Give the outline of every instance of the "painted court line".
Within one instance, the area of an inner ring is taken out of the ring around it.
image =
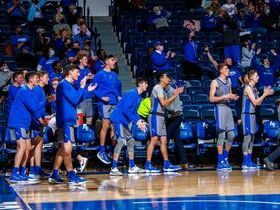
[[[251,201],[233,200],[205,200],[201,199],[203,200],[179,200],[155,201],[151,201],[135,202],[131,202],[136,205],[139,204],[147,204],[164,203],[189,203],[194,202],[199,203],[203,203],[207,202],[212,203],[218,202],[216,203],[243,203],[260,204],[276,205],[280,205],[280,202],[274,202],[256,201]]]

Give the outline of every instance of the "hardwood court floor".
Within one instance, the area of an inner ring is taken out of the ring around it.
[[[65,184],[56,185],[50,184],[45,180],[38,184],[34,185],[11,185],[25,203],[33,205],[34,209],[37,204],[48,203],[74,202],[89,201],[121,200],[132,199],[140,199],[177,198],[181,199],[183,198],[197,196],[209,196],[213,195],[217,196],[252,195],[277,195],[280,203],[280,171],[276,171],[270,172],[265,170],[244,172],[238,170],[230,172],[202,171],[183,172],[175,174],[159,175],[148,175],[144,174],[138,175],[126,175],[122,177],[113,177],[106,174],[93,174],[84,176],[89,180],[84,187],[69,188],[69,186]],[[280,208],[280,204],[276,208]]]

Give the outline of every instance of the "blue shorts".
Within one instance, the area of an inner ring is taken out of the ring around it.
[[[31,138],[30,131],[30,130],[23,128],[11,128],[10,131],[10,136],[11,140],[21,140],[19,139],[27,140]]]
[[[150,133],[151,137],[157,136],[158,137],[165,136],[167,135],[166,126],[165,118],[164,116],[156,115],[153,114],[148,116],[148,123],[150,126]]]
[[[243,133],[245,136],[250,134],[254,134],[258,132],[258,127],[256,121],[256,116],[255,114],[243,113],[242,113],[241,117],[243,129]]]
[[[57,133],[58,131],[58,138],[60,142],[66,143],[70,141],[72,143],[76,142],[75,141],[74,131],[74,127],[72,126],[66,126],[62,128],[58,128]]]
[[[32,135],[30,135],[32,139],[35,139],[39,137],[39,136],[42,137],[43,137],[43,131],[44,127],[42,126],[33,126],[35,127],[31,127],[30,134]]]
[[[98,103],[98,108],[99,118],[102,119],[109,119],[111,114],[113,111],[115,107],[115,105],[108,105],[100,103]]]
[[[115,129],[116,139],[119,140],[127,140],[127,141],[131,139],[133,139],[133,137],[131,133],[131,125],[125,126],[120,123],[113,123],[114,131]]]

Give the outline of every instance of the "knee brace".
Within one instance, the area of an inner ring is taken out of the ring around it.
[[[219,132],[218,135],[217,146],[224,146],[225,140],[225,133],[226,135],[225,131],[221,131],[223,132]]]
[[[234,131],[229,131],[227,134],[226,145],[231,146],[235,137]]]
[[[134,153],[134,149],[135,141],[133,138],[131,140],[130,138],[127,142],[127,149],[128,153]]]
[[[250,134],[245,136],[244,137],[243,144],[242,145],[242,149],[243,153],[247,153],[249,149],[250,145],[250,143],[252,139],[251,135]]]
[[[123,147],[126,143],[126,140],[124,139],[118,139],[117,144],[115,147],[114,152],[115,153],[120,154]]]

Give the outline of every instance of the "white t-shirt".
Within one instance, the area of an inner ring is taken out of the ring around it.
[[[224,8],[227,12],[229,16],[233,16],[235,13],[235,4],[224,4],[222,7],[223,10]]]

